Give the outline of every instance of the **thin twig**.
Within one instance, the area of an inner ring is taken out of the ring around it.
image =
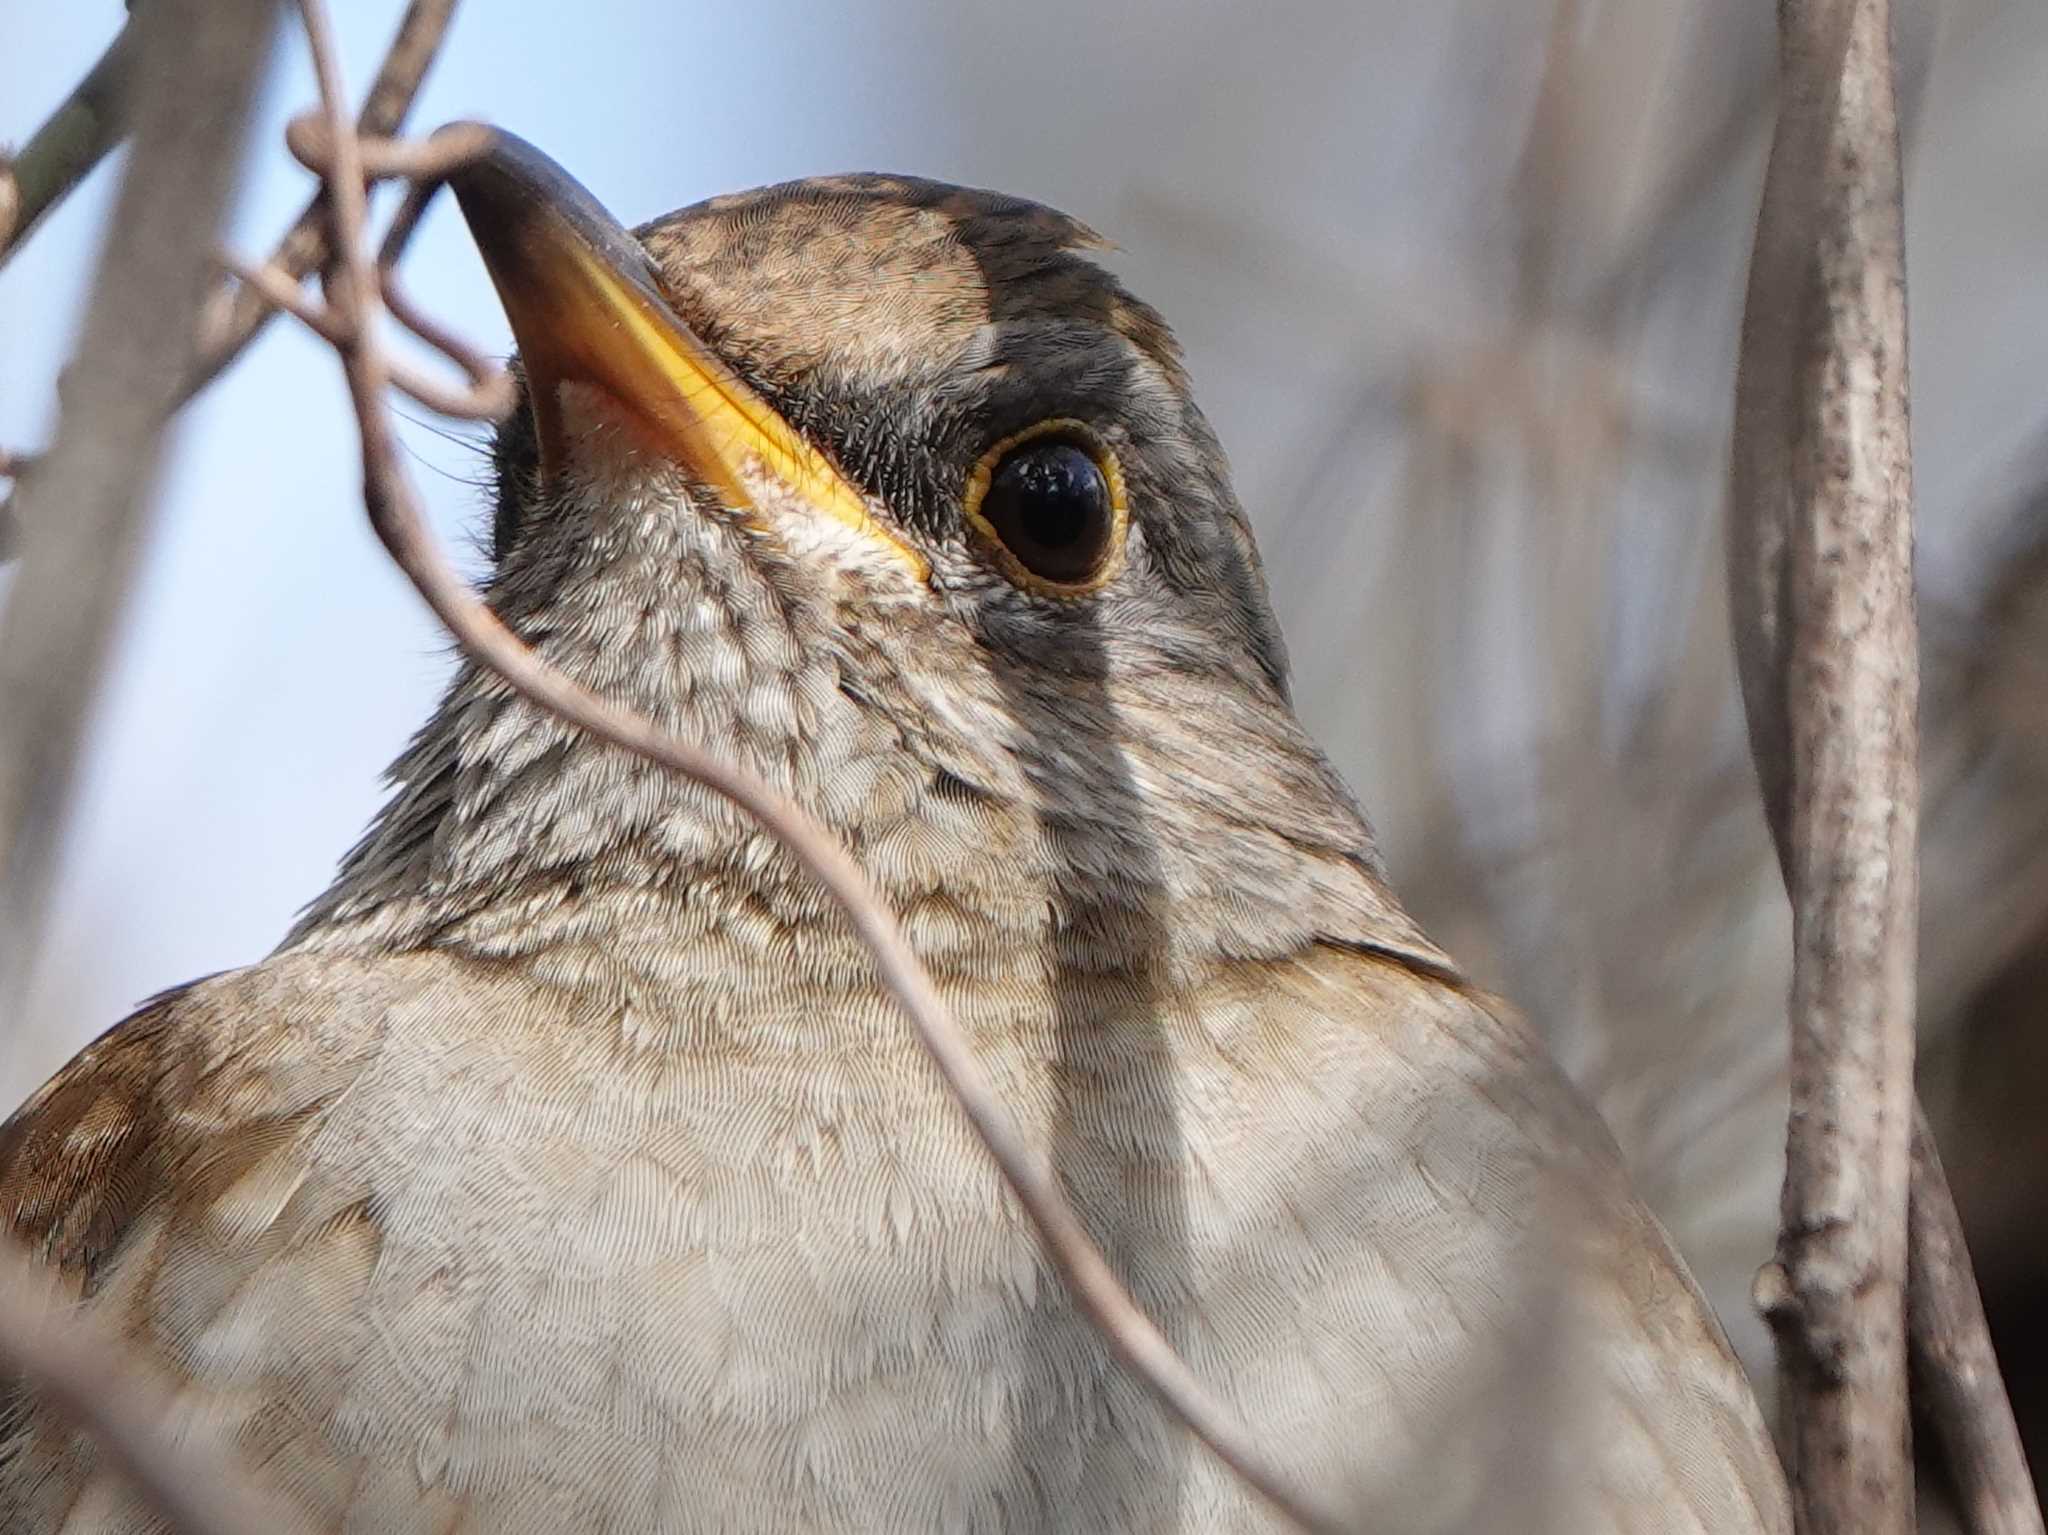
[[[446,34],[458,0],[412,0],[358,115],[357,130],[366,135],[389,136],[399,130]],[[276,311],[264,294],[244,287],[216,290],[202,316],[200,354],[184,386],[185,399],[201,391],[237,358]],[[277,245],[267,264],[299,281],[327,264],[330,258],[324,190],[312,198]]]
[[[521,696],[591,734],[721,793],[754,817],[821,883],[846,914],[984,1143],[1036,1224],[1071,1293],[1121,1358],[1223,1461],[1303,1528],[1335,1534],[1356,1526],[1331,1500],[1293,1484],[1197,1379],[1123,1287],[1062,1193],[1049,1157],[1018,1130],[884,903],[854,860],[812,816],[754,776],[586,689],[536,656],[478,599],[442,556],[426,528],[403,468],[383,402],[389,372],[370,325],[381,297],[376,271],[362,246],[366,204],[362,166],[344,117],[334,51],[321,0],[299,0],[315,55],[332,155],[324,157],[338,259],[329,284],[330,302],[343,319],[344,339],[338,346],[360,428],[366,509],[379,538],[472,661],[497,675]]]
[[[379,267],[380,292],[387,311],[418,338],[453,361],[470,379],[467,390],[452,389],[410,372],[403,378],[394,370],[393,382],[421,404],[447,415],[480,420],[502,420],[514,407],[517,397],[512,375],[449,327],[418,307],[391,270]]]
[[[437,183],[487,149],[492,131],[480,122],[457,122],[446,125],[420,140],[358,135],[354,144],[365,182],[403,178]],[[335,139],[328,124],[316,114],[302,114],[287,124],[285,137],[288,150],[308,169],[324,175],[331,167]]]
[[[71,1304],[53,1270],[11,1241],[0,1242],[0,1354],[60,1413],[85,1430],[150,1505],[186,1535],[313,1535],[314,1527],[304,1510],[256,1481],[237,1453],[165,1372],[149,1363],[109,1319]]]
[[[1908,1281],[1909,1340],[1914,1379],[1923,1392],[1925,1417],[1940,1442],[1967,1528],[1975,1535],[2043,1535],[2043,1519],[2018,1429],[2004,1388],[1964,1236],[1926,1116],[1916,1113],[1914,1126]]]
[[[1780,1247],[1758,1290],[1780,1342],[1799,1528],[1808,1535],[1906,1535],[1915,1520],[1908,1438],[1905,1320],[1917,897],[1918,653],[1914,608],[1901,193],[1887,0],[1782,0],[1780,104],[1744,312],[1729,534],[1729,586],[1751,746],[1793,910],[1792,1101]]]
[[[269,263],[258,264],[247,261],[230,251],[222,250],[216,254],[217,263],[245,286],[257,292],[271,305],[297,319],[323,340],[335,345],[343,338],[339,320],[327,307],[309,295],[290,274]]]
[[[421,340],[456,363],[469,377],[476,414],[500,419],[512,409],[517,393],[508,371],[415,303],[399,279],[397,266],[432,198],[453,170],[489,150],[491,130],[482,124],[467,122],[449,125],[435,131],[412,162],[425,168],[415,172],[378,249],[377,269],[383,302],[390,314]]]
[[[450,417],[475,420],[499,420],[512,408],[517,395],[509,373],[492,365],[480,350],[421,311],[384,276],[383,295],[389,310],[425,341],[446,354],[470,375],[469,387],[446,385],[393,357],[386,360],[389,383],[427,408]],[[330,345],[339,345],[343,338],[342,322],[336,312],[313,298],[286,273],[273,266],[252,264],[225,250],[217,254],[217,263],[280,310],[301,322]]]
[[[0,266],[26,239],[40,219],[65,199],[127,133],[129,90],[136,50],[137,24],[131,19],[68,97],[13,157],[0,156]]]

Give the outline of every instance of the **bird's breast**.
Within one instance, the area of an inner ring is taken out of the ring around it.
[[[1251,1530],[1273,1527],[1263,1507],[1169,1424],[1072,1309],[1033,1235],[892,1004],[870,985],[736,1029],[692,1030],[662,997],[594,997],[513,970],[421,955],[321,1003],[293,1003],[290,1030],[216,1045],[281,1101],[204,1208],[145,1215],[106,1281],[176,1364],[236,1417],[253,1451],[354,1528],[428,1530],[463,1509],[493,1529]],[[1485,1437],[1458,1431],[1498,1379],[1551,1169],[1600,1163],[1514,1035],[1436,985],[1354,956],[1309,954],[1282,965],[1224,967],[1199,987],[1165,991],[1129,977],[1018,976],[952,997],[1011,1110],[1052,1158],[1111,1261],[1197,1371],[1258,1423],[1301,1473],[1454,1510],[1485,1481]],[[284,1103],[308,1060],[326,1062],[305,1104]],[[1643,1320],[1601,1289],[1629,1337]]]

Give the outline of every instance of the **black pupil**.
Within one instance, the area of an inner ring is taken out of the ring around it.
[[[1110,494],[1101,469],[1086,450],[1069,442],[1049,441],[1025,444],[1006,455],[996,467],[980,511],[1018,560],[1038,576],[1070,583],[1090,577],[1105,554],[1111,524]]]

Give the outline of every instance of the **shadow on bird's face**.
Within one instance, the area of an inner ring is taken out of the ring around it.
[[[861,176],[804,181],[709,201],[628,233],[551,161],[509,136],[489,159],[456,177],[455,189],[512,319],[527,381],[526,411],[501,437],[496,556],[511,560],[542,524],[685,499],[700,516],[709,559],[743,563],[794,602],[814,602],[936,649],[1058,683],[1084,673],[1143,692],[1149,679],[1205,680],[1285,710],[1284,657],[1247,526],[1213,435],[1190,400],[1178,352],[1161,319],[1080,252],[1102,242],[1079,223],[1034,203],[912,179]]]

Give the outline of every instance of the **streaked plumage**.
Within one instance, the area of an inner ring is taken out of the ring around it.
[[[1017,1114],[1047,1142],[1096,1236],[1181,1350],[1303,1473],[1355,1488],[1376,1529],[1463,1529],[1517,1446],[1553,1442],[1568,1530],[1785,1532],[1783,1482],[1739,1368],[1599,1127],[1518,1021],[1464,986],[1387,891],[1364,822],[1295,717],[1250,535],[1163,323],[1080,253],[1088,232],[1035,204],[907,180],[848,177],[714,200],[640,232],[675,313],[852,481],[930,570],[922,581],[855,531],[767,501],[736,518],[585,383],[558,386],[568,457],[543,483],[526,417],[502,435],[493,606],[551,661],[687,737],[719,743],[837,828],[883,888]],[[467,667],[398,766],[393,801],[275,956],[160,999],[89,1048],[17,1115],[0,1146],[0,1194],[13,1223],[182,1377],[336,1532],[838,1530],[1226,1532],[1275,1529],[1273,1516],[1166,1420],[1081,1321],[843,921],[783,852],[716,796],[579,736]],[[1129,559],[1101,593],[1052,599],[1011,586],[961,529],[961,487],[988,445],[1047,417],[1081,418],[1114,450],[1130,493]],[[155,1528],[68,1430],[17,1402],[0,1475],[0,1526],[79,1534]],[[1503,1411],[1550,1337],[1538,1423]]]

